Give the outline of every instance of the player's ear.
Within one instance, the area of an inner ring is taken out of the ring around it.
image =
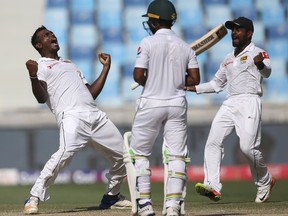
[[[42,48],[42,44],[38,42],[38,44],[37,42],[35,46],[36,48],[37,49],[41,49]]]
[[[247,33],[248,38],[252,38],[253,32],[254,31],[248,30]]]

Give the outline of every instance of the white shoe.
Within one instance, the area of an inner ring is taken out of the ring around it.
[[[138,215],[139,216],[154,216],[155,214],[155,213],[152,207],[151,203],[146,203],[143,205],[139,206]]]
[[[132,203],[128,200],[123,195],[119,194],[114,196],[110,196],[106,194],[104,194],[102,198],[101,202],[99,206],[99,208],[104,210],[105,209],[127,209],[132,208]]]
[[[38,212],[38,207],[39,199],[36,197],[30,196],[32,197],[30,197],[26,200],[24,204],[24,208],[23,213],[26,214],[37,214]]]
[[[271,194],[272,190],[273,187],[276,181],[273,177],[270,183],[267,187],[258,190],[257,193],[255,201],[257,203],[262,203],[268,200]]]
[[[180,216],[180,214],[179,210],[175,209],[171,207],[170,207],[166,209],[166,216]]]
[[[132,208],[132,204],[131,201],[130,201],[125,198],[126,197],[120,194],[119,196],[119,200],[110,207],[112,209],[128,209]]]

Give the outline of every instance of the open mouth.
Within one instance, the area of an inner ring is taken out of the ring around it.
[[[51,42],[51,44],[57,45],[58,47],[58,43],[57,39],[52,39]]]
[[[232,41],[234,42],[239,40],[238,39],[237,37],[232,37]]]

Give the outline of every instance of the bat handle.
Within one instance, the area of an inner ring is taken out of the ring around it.
[[[135,82],[136,83],[131,84],[131,90],[135,90],[136,88],[140,86],[139,84]]]

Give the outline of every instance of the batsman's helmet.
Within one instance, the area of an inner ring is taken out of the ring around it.
[[[167,21],[171,21],[173,23],[176,21],[177,17],[176,9],[175,8],[173,4],[173,3],[168,0],[153,0],[155,1],[151,2],[149,6],[148,5],[147,13],[143,15],[142,16],[142,17],[146,17],[163,20]]]

